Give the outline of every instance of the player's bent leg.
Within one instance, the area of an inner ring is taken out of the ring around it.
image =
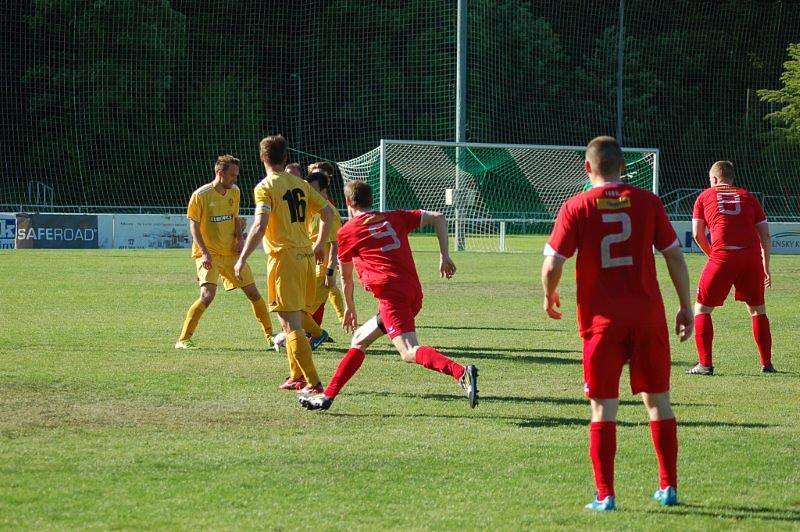
[[[254,283],[242,287],[242,290],[245,294],[250,302],[253,314],[261,326],[264,335],[268,345],[268,348],[272,347],[273,341],[273,334],[272,325],[266,303]]]
[[[669,392],[662,393],[642,393],[642,398],[649,415],[651,436],[655,452],[658,460],[659,474],[659,486],[653,495],[653,499],[663,505],[669,506],[678,504],[677,491],[677,460],[678,452],[677,423],[670,403]]]
[[[196,345],[190,340],[195,331],[200,319],[205,311],[214,299],[216,292],[216,284],[206,283],[200,287],[200,297],[191,305],[186,314],[179,339],[174,348],[183,349],[196,349]]]
[[[688,369],[685,373],[696,375],[713,375],[714,371],[712,352],[714,331],[711,317],[714,307],[708,306],[698,302],[695,305],[695,341],[698,354],[698,364]]]
[[[288,339],[289,335],[298,331],[302,331],[300,316],[300,312],[296,312],[277,311],[278,318],[282,328],[286,340],[287,358],[289,363],[290,375],[286,382],[290,380],[296,382],[302,380],[307,382],[307,378],[303,369],[302,365],[298,360],[294,351],[294,346],[290,349]],[[305,337],[303,332],[303,339]]]
[[[748,304],[748,310],[751,316],[754,340],[758,348],[762,373],[773,373],[777,372],[772,363],[772,340],[770,323],[766,313],[766,305],[764,304],[754,306]]]
[[[586,505],[584,508],[595,511],[609,511],[615,509],[614,475],[614,468],[617,445],[616,434],[616,419],[619,403],[619,398],[590,398],[591,414],[589,452],[593,468],[597,494],[595,500]]]

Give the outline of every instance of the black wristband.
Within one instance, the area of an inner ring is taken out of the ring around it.
[[[333,276],[335,271],[333,268],[327,268],[327,276]]]

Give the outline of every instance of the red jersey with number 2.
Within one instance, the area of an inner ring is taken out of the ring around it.
[[[563,204],[545,250],[545,255],[556,255],[567,258],[578,252],[576,271],[578,322],[581,335],[599,331],[610,326],[652,325],[666,326],[665,313],[657,279],[653,249],[663,250],[680,244],[660,199],[649,191],[623,183],[613,183],[594,188],[571,198]]]
[[[698,197],[694,205],[693,218],[705,221],[711,234],[712,251],[717,251],[723,249],[744,249],[759,250],[760,240],[755,226],[766,221],[766,216],[760,203],[753,194],[744,189],[725,184],[721,184],[710,188],[702,192]]]
[[[366,290],[380,297],[383,292],[400,290],[422,291],[408,239],[408,234],[420,227],[422,214],[421,210],[396,210],[385,212],[370,212],[362,214],[348,221],[339,231],[337,237],[339,262],[353,262],[360,281]]]

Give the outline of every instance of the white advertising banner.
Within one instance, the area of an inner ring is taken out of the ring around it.
[[[772,244],[771,252],[774,254],[795,254],[800,255],[800,223],[769,222]],[[690,252],[702,252],[692,238],[692,225],[690,221],[677,221],[672,223],[685,251]]]
[[[147,248],[157,249],[172,248],[187,248],[191,246],[192,240],[189,230],[188,221],[185,215],[125,214],[114,215],[109,236],[107,226],[104,222],[99,225],[106,229],[100,234],[101,247],[108,247],[128,249]]]

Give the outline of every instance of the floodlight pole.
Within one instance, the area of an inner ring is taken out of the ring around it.
[[[623,72],[624,50],[624,0],[619,0],[618,37],[617,71],[616,104],[616,138],[619,144],[623,144],[622,132],[623,122]]]
[[[467,45],[467,0],[458,0],[457,19],[457,61],[456,84],[456,127],[455,138],[456,142],[465,142],[466,121]],[[460,251],[465,249],[464,237],[460,217],[460,171],[462,159],[461,147],[456,147],[456,160],[454,192],[455,216],[455,231],[456,249]]]

